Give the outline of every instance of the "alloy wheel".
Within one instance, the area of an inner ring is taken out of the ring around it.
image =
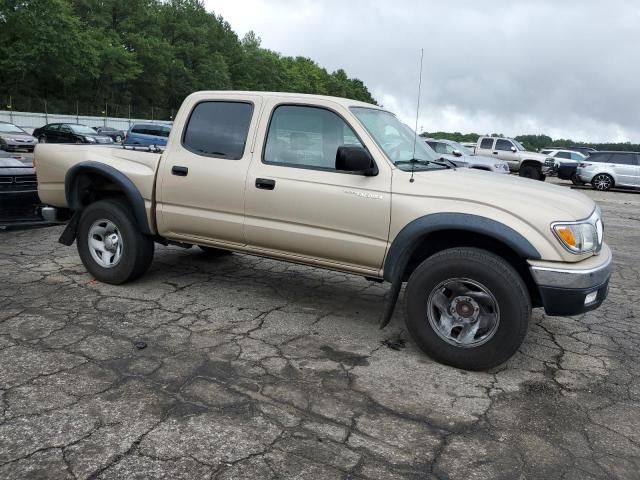
[[[448,343],[461,348],[471,348],[480,346],[490,340],[496,333],[500,320],[500,314],[498,304],[492,293],[482,284],[473,280],[465,278],[452,278],[439,283],[430,293],[428,297],[427,314],[429,323],[438,336]]]

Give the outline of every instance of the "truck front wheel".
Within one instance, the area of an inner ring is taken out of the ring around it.
[[[134,279],[146,272],[152,262],[154,251],[154,243],[151,238],[142,234],[125,202],[115,199],[109,199],[96,202],[91,204],[82,212],[77,231],[77,246],[79,255],[87,270],[99,281],[111,284],[121,284]]]
[[[540,168],[532,165],[525,165],[520,168],[519,172],[519,176],[526,178],[530,178],[536,180],[544,181],[547,178],[542,173]]]
[[[500,365],[515,353],[525,338],[531,313],[531,300],[527,289],[521,277],[510,264],[500,257],[487,251],[475,248],[452,248],[438,253],[430,257],[417,267],[410,277],[406,290],[406,323],[409,331],[419,347],[428,355],[439,362],[466,370],[484,370]]]

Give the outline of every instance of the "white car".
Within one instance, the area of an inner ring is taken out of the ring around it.
[[[587,156],[579,152],[570,150],[560,149],[545,149],[540,152],[551,157],[545,165],[549,168],[547,174],[557,176],[561,179],[566,180],[571,180],[574,185],[582,185],[583,183],[579,178],[577,174],[577,168],[579,164],[585,160]]]
[[[582,161],[587,157],[581,153],[576,151],[567,150],[559,149],[556,150],[552,149],[544,149],[539,153],[545,154],[555,159],[555,166],[559,167],[560,163],[578,163]]]

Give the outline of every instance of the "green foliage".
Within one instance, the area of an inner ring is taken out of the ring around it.
[[[75,113],[79,105],[92,105],[97,111],[82,111],[89,114],[100,114],[108,103],[109,114],[127,115],[127,111],[114,112],[115,105],[130,106],[134,115],[149,116],[153,110],[166,118],[178,108],[185,96],[194,91],[227,89],[296,92],[334,95],[376,103],[361,80],[349,78],[343,70],[330,73],[310,59],[303,57],[286,57],[260,46],[260,38],[250,31],[241,41],[223,18],[207,11],[201,0],[0,0],[0,99],[12,97],[14,109],[42,111],[44,99],[48,102],[50,112]]]
[[[547,135],[541,134],[536,135],[531,134],[517,136],[513,138],[521,143],[528,151],[538,151],[547,147],[587,146],[600,151],[629,151],[640,152],[640,144],[624,143],[604,143],[582,142],[569,139],[553,139]],[[447,139],[459,142],[471,142],[476,143],[480,136],[486,136],[503,137],[503,134],[483,134],[471,133],[463,134],[459,132],[440,132],[422,132],[420,135],[426,138]]]

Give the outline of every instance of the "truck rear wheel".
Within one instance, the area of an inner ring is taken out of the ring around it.
[[[500,257],[487,251],[475,248],[452,248],[438,253],[424,261],[411,275],[406,290],[406,322],[408,330],[419,347],[428,355],[439,362],[466,370],[484,370],[500,365],[515,353],[525,338],[531,313],[531,300],[527,289],[521,277],[510,264]]]
[[[154,241],[141,233],[132,215],[124,202],[116,199],[97,201],[91,204],[82,212],[77,231],[77,247],[80,258],[88,271],[99,281],[111,284],[121,284],[132,280],[143,274],[149,267],[152,261],[154,252]]]
[[[519,176],[526,178],[530,178],[536,180],[544,181],[547,178],[542,173],[539,167],[536,167],[532,165],[526,165],[521,167],[519,171]]]

